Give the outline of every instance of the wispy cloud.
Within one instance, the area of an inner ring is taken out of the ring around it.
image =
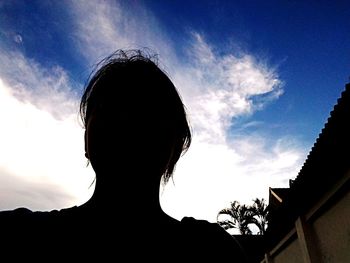
[[[208,44],[203,36],[193,31],[190,45],[186,47],[188,54],[187,63],[178,65],[174,71],[173,78],[185,100],[194,133],[194,139],[191,148],[179,162],[175,175],[175,186],[170,184],[164,194],[164,207],[172,211],[176,206],[178,218],[188,215],[215,221],[217,211],[235,199],[243,203],[250,203],[253,198],[258,197],[268,199],[268,187],[288,187],[288,180],[295,177],[306,155],[306,151],[297,140],[288,136],[275,138],[255,132],[251,134],[243,133],[247,127],[238,127],[236,119],[243,116],[251,117],[250,126],[259,124],[253,118],[255,112],[264,109],[270,102],[279,98],[283,93],[283,82],[278,76],[277,69],[271,66],[267,62],[246,53],[235,54],[219,54],[215,51],[217,47]]]
[[[261,110],[267,102],[274,100],[283,94],[282,83],[274,69],[259,61],[251,55],[247,54],[242,54],[235,56],[231,54],[219,55],[215,53],[214,48],[207,44],[202,36],[197,33],[192,33],[192,41],[188,51],[189,57],[189,61],[187,65],[183,65],[183,69],[179,68],[180,74],[175,75],[178,78],[182,78],[181,83],[183,93],[187,94],[189,89],[191,92],[187,101],[190,108],[191,119],[200,136],[205,140],[214,140],[224,142],[228,131],[234,118],[244,115],[251,115],[257,110]]]
[[[76,94],[72,91],[70,82],[64,69],[58,66],[51,69],[43,68],[33,60],[27,58],[18,52],[2,52],[0,54],[1,61],[0,70],[0,118],[1,122],[0,143],[0,173],[2,200],[0,204],[0,209],[10,209],[12,205],[23,206],[40,210],[59,208],[83,202],[90,193],[88,187],[93,178],[92,172],[85,168],[83,141],[83,130],[78,122],[78,118]]]
[[[74,32],[73,33],[77,49],[86,59],[88,63],[94,64],[117,49],[140,48],[148,48],[157,52],[165,57],[173,56],[169,51],[167,37],[163,32],[152,14],[148,12],[146,8],[140,4],[141,6],[128,9],[122,7],[120,2],[116,1],[85,1],[80,0],[76,1],[69,1],[67,4],[74,19],[72,20]]]
[[[73,89],[77,84],[72,83],[69,79],[67,72],[63,68],[58,65],[51,68],[44,68],[38,64],[35,60],[27,58],[20,51],[14,51],[2,50],[0,53],[0,59],[1,63],[0,68],[0,72],[1,76],[7,85],[11,87],[11,94],[24,103],[28,102],[31,103],[40,109],[47,111],[57,118],[63,118],[74,113],[76,113],[78,93]]]

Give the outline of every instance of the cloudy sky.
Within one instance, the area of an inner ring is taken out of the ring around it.
[[[288,181],[295,178],[350,76],[350,5],[345,1],[179,1],[111,1],[0,1],[0,210],[24,206],[34,210],[52,210],[84,203],[92,194],[94,173],[84,157],[83,130],[78,114],[79,99],[90,72],[97,62],[117,49],[148,47],[159,55],[160,65],[168,74],[180,92],[186,106],[194,135],[192,147],[179,161],[174,178],[161,192],[161,203],[167,213],[178,220],[187,215],[214,222],[218,211],[236,200],[249,205],[255,197],[268,199],[268,187],[288,187]]]

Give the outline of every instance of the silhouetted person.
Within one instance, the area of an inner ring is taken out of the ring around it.
[[[188,217],[178,221],[163,212],[159,199],[160,183],[167,183],[171,178],[179,157],[189,148],[191,141],[191,134],[183,103],[174,85],[167,76],[152,59],[145,56],[139,51],[118,51],[103,61],[89,80],[81,100],[80,111],[85,129],[85,153],[95,172],[95,189],[91,198],[83,205],[50,212],[33,212],[24,208],[0,213],[0,223],[2,228],[6,224],[6,246],[33,246],[32,240],[51,253],[59,254],[67,252],[77,254],[79,250],[84,258],[94,255],[106,257],[114,261],[123,258],[122,262],[157,261],[168,261],[187,262],[192,260],[201,261],[211,259],[218,263],[221,259],[227,262],[242,262],[242,252],[231,236],[217,224]]]

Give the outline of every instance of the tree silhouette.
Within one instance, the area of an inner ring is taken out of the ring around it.
[[[259,199],[257,198],[253,200],[253,206],[242,205],[237,201],[231,202],[231,207],[220,210],[217,216],[217,220],[218,224],[226,230],[234,228],[238,229],[241,235],[251,235],[252,232],[249,226],[253,224],[257,226],[259,230],[258,235],[264,235],[267,225],[268,207],[266,204],[264,199]],[[228,219],[220,220],[220,215],[228,215],[229,217]]]
[[[260,199],[257,198],[252,201],[254,202],[253,205],[249,208],[251,209],[253,213],[255,218],[257,219],[254,223],[259,229],[259,230],[258,234],[262,235],[265,234],[266,229],[268,224],[267,216],[269,211],[268,206],[265,201],[264,198]]]
[[[254,214],[252,210],[247,206],[245,205],[240,205],[239,201],[235,201],[231,203],[231,207],[220,210],[218,214],[217,219],[218,224],[224,228],[226,230],[227,230],[231,228],[235,228],[239,230],[239,232],[243,235],[251,235],[252,233],[251,229],[249,228],[249,224],[255,224],[256,219],[254,218]],[[218,219],[220,215],[228,215],[230,218],[222,221]]]

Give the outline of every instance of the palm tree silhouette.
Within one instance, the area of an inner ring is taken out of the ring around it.
[[[234,228],[238,229],[241,235],[251,235],[252,233],[251,229],[248,227],[252,224],[256,226],[260,230],[256,233],[259,235],[264,235],[268,224],[268,216],[269,208],[264,199],[257,198],[253,200],[253,206],[242,205],[237,201],[231,202],[230,208],[227,208],[220,210],[217,216],[217,223],[226,230]],[[222,215],[227,215],[230,217],[223,220],[219,218]]]
[[[258,235],[264,235],[268,224],[267,216],[268,217],[269,208],[264,199],[265,198],[259,199],[257,198],[252,201],[254,202],[253,204],[250,208],[252,212],[255,219],[256,219],[254,223],[259,229]]]
[[[254,213],[251,208],[245,205],[239,205],[241,204],[237,201],[233,201],[235,202],[231,202],[231,204],[230,208],[227,208],[220,210],[217,216],[217,220],[218,224],[226,230],[231,229],[229,228],[234,228],[238,229],[241,235],[249,235],[253,234],[249,227],[250,224],[256,224],[257,219],[255,218],[254,217]],[[220,215],[228,215],[230,219],[220,220],[219,218]]]

